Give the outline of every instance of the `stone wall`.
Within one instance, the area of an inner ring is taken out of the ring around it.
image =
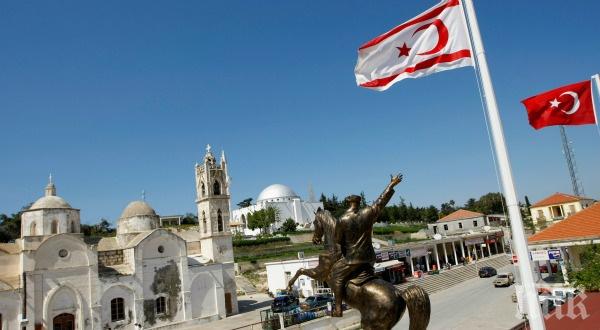
[[[99,251],[98,254],[98,265],[101,266],[108,266],[122,264],[124,263],[124,259],[123,250],[113,250],[109,251]]]
[[[311,242],[314,235],[313,232],[308,232],[306,233],[300,234],[288,235],[288,238],[289,236],[291,242],[295,244],[302,243]]]

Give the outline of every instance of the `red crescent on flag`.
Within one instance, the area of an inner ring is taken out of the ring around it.
[[[448,29],[444,24],[442,20],[437,19],[432,22],[421,26],[413,32],[413,36],[418,32],[426,29],[433,25],[437,28],[438,36],[438,41],[436,45],[432,49],[425,52],[419,53],[416,55],[427,55],[434,54],[442,50],[446,45],[448,41],[449,35]]]

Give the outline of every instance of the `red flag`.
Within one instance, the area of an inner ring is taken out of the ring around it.
[[[536,129],[536,130],[547,126],[560,125],[573,125],[596,124],[595,112],[592,95],[592,85],[590,80],[581,82],[561,87],[526,99],[522,101],[527,110],[530,125]]]

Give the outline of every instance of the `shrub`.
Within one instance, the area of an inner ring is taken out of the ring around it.
[[[272,237],[270,238],[260,238],[252,240],[244,240],[246,239],[238,240],[234,240],[233,242],[233,246],[237,247],[248,246],[253,246],[271,243],[276,242],[286,242],[290,241],[290,237]]]

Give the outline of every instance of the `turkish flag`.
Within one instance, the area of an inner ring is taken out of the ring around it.
[[[465,17],[462,8],[460,0],[445,0],[425,12],[366,43],[359,48],[355,74],[357,85],[380,91],[386,90],[395,83],[403,79],[422,77],[437,72],[467,66],[473,66],[472,54]]]
[[[536,129],[536,130],[547,126],[560,125],[571,125],[596,124],[594,104],[593,106],[592,88],[591,79],[561,87],[526,99],[522,101],[527,110],[530,125]]]

